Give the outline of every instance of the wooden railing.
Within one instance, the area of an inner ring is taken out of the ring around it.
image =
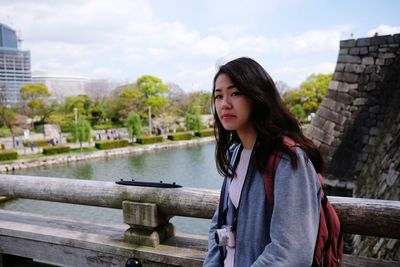
[[[138,255],[150,255],[143,252],[143,246],[154,249],[153,253],[163,254],[158,247],[180,238],[179,234],[175,236],[174,228],[168,221],[173,216],[181,216],[201,218],[211,218],[217,206],[219,199],[219,191],[202,189],[186,188],[177,188],[167,189],[144,187],[124,186],[109,182],[54,178],[8,175],[0,175],[0,195],[16,198],[22,198],[112,208],[123,209],[124,222],[131,227],[123,233],[120,241],[125,246],[131,244],[139,253],[122,254],[126,256]],[[335,208],[344,226],[344,231],[347,233],[400,239],[400,201],[392,201],[337,197],[328,197]],[[190,237],[190,242],[180,250],[200,248],[195,252],[184,252],[186,258],[181,261],[177,255],[173,260],[158,256],[159,262],[168,261],[176,261],[170,263],[184,266],[188,265],[200,266],[205,254],[206,237]],[[2,226],[1,222],[7,220],[7,212],[0,213],[0,237],[11,238],[8,234],[16,232],[7,228],[7,222]],[[156,257],[142,259],[152,266]],[[14,253],[11,251],[7,251],[0,242],[0,251],[6,251],[9,255]],[[36,255],[24,255],[14,254],[20,256],[32,257]],[[175,251],[177,248],[177,243],[174,243]],[[12,249],[11,245],[6,249]],[[142,246],[139,250],[136,246]],[[108,255],[113,255],[107,251]]]

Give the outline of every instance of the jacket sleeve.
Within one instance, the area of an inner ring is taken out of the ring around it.
[[[271,243],[268,244],[263,252],[251,266],[258,267],[264,266],[285,267],[289,266],[298,267],[311,266],[313,258],[314,251],[319,225],[319,219],[321,188],[314,168],[309,160],[305,158],[305,153],[299,148],[295,148],[298,158],[298,166],[295,170],[291,167],[290,160],[285,156],[279,163],[275,176],[274,195],[274,206],[271,219],[270,232]]]
[[[204,267],[214,267],[220,266],[220,257],[221,257],[219,248],[216,243],[215,240],[215,231],[217,230],[218,212],[218,206],[217,208],[212,219],[209,232],[208,245],[208,253],[204,261],[203,266]]]

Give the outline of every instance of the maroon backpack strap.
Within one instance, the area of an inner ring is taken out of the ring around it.
[[[274,187],[275,173],[278,165],[280,161],[280,157],[276,154],[272,154],[268,159],[266,172],[264,176],[264,184],[268,206],[271,210],[274,204]]]
[[[266,172],[264,176],[264,185],[268,204],[268,208],[272,209],[274,204],[274,186],[275,174],[281,158],[282,158],[282,153],[274,153],[268,159]],[[289,147],[293,147],[297,144],[290,138],[286,136],[283,139],[283,143]]]

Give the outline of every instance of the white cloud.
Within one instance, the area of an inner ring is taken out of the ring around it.
[[[229,46],[227,42],[221,38],[216,36],[207,36],[204,38],[200,39],[195,43],[192,44],[192,47],[194,55],[205,56],[212,57],[210,58],[215,58],[221,55],[228,53],[229,49]]]
[[[298,53],[311,53],[329,50],[338,50],[339,46],[341,31],[340,29],[335,29],[331,30],[317,30],[309,31],[300,34],[296,36],[286,36],[282,41],[288,44],[285,46],[291,46],[291,51]]]
[[[378,33],[380,35],[389,35],[396,34],[400,33],[400,26],[394,26],[384,25],[382,24],[377,27],[372,29],[367,32],[367,36],[372,36],[376,33]]]
[[[163,76],[166,80],[181,84],[182,88],[201,87],[208,88],[215,70],[215,63],[218,58],[235,55],[253,57],[257,59],[273,58],[276,62],[270,69],[276,69],[275,73],[294,75],[279,77],[279,79],[290,82],[295,77],[301,81],[314,70],[306,64],[300,68],[290,62],[286,62],[287,70],[283,68],[277,69],[281,61],[291,57],[314,57],[316,52],[329,53],[337,53],[341,33],[347,29],[342,27],[312,30],[295,34],[283,33],[274,37],[268,37],[262,33],[247,33],[251,25],[237,23],[232,25],[224,24],[208,28],[206,32],[198,28],[190,28],[178,19],[165,22],[154,13],[150,2],[139,0],[120,0],[108,1],[104,0],[70,1],[30,1],[26,0],[1,3],[0,20],[12,14],[14,23],[22,32],[24,39],[23,48],[31,51],[33,68],[81,72],[81,75],[97,78],[108,77],[119,79],[123,78],[136,79],[135,75],[150,74]]]
[[[299,85],[301,82],[305,81],[307,77],[314,73],[316,74],[319,73],[327,74],[328,73],[333,73],[337,62],[324,62],[319,64],[304,66],[297,66],[297,64],[291,64],[280,67],[272,71],[272,75],[276,80],[283,80],[286,82],[292,87]],[[281,77],[290,77],[290,79],[284,79]]]

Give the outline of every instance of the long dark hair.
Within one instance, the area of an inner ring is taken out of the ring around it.
[[[212,101],[213,113],[215,121],[214,127],[216,140],[217,142],[215,151],[217,168],[219,173],[224,176],[229,176],[233,177],[234,172],[233,168],[229,163],[229,150],[232,145],[241,143],[236,131],[227,131],[223,126],[216,112],[214,104],[215,85],[216,80],[220,74],[224,74],[228,75],[234,85],[241,93],[252,101],[253,107],[251,119],[257,133],[257,140],[254,153],[257,169],[264,174],[268,157],[275,152],[282,152],[289,155],[292,167],[296,170],[298,161],[296,153],[283,143],[283,137],[286,136],[290,138],[302,148],[318,173],[323,171],[323,160],[320,152],[310,139],[306,138],[302,132],[298,121],[283,103],[274,83],[269,75],[262,66],[252,59],[246,57],[242,57],[231,61],[219,67],[218,71],[214,77],[213,84]]]

